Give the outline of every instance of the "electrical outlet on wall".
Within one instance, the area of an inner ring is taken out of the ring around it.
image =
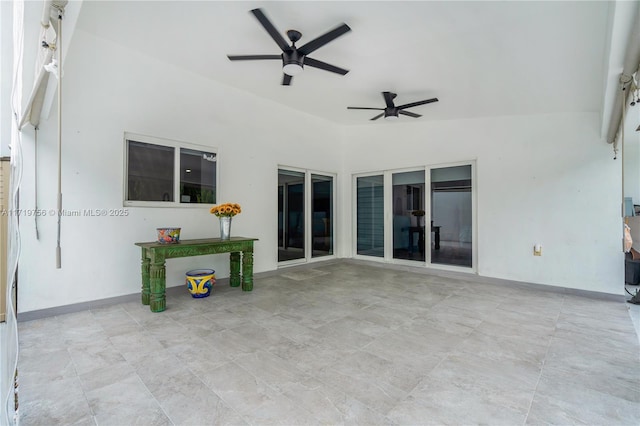
[[[533,250],[534,257],[535,256],[541,256],[542,254],[542,248],[540,244],[535,244]]]

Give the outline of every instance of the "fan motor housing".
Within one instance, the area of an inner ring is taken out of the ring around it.
[[[290,64],[298,65],[302,68],[304,63],[304,58],[305,56],[301,54],[296,50],[291,50],[293,51],[282,53],[283,66]]]
[[[384,112],[384,117],[387,118],[391,117],[398,118],[398,109],[396,108],[386,108]]]

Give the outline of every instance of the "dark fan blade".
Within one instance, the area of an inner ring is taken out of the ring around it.
[[[401,114],[416,118],[421,117],[421,115],[417,114],[407,111],[402,110],[398,110],[398,114]]]
[[[383,113],[380,114],[370,119],[371,121],[376,120],[383,116],[385,114]]]
[[[350,71],[338,67],[333,65],[328,64],[324,62],[307,57],[304,57],[304,64],[309,66],[340,74],[344,75]]]
[[[394,105],[393,100],[397,95],[393,93],[389,92],[382,92],[386,105],[389,108],[394,108]]]
[[[430,103],[435,102],[439,101],[438,100],[437,98],[433,98],[431,99],[425,100],[411,103],[403,105],[396,107],[399,109],[403,109],[412,107],[416,106]]]
[[[283,73],[283,76],[282,85],[289,85],[291,84],[292,76]]]
[[[289,51],[292,49],[284,38],[266,16],[261,9],[253,9],[251,11],[258,20],[276,43],[278,44],[282,51]]]
[[[351,109],[366,110],[384,110],[384,108],[380,108],[362,107],[347,107],[347,109]]]
[[[298,49],[298,52],[306,56],[329,42],[351,30],[349,26],[343,23],[336,28],[326,33],[307,43]]]
[[[282,55],[227,55],[230,60],[267,60],[282,59]]]

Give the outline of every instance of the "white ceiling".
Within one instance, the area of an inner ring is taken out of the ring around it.
[[[409,109],[424,116],[417,119],[401,116],[399,121],[435,120],[577,111],[600,112],[602,108],[611,1],[497,1],[493,2],[477,1],[269,1],[265,2],[179,1],[84,1],[76,28],[126,46],[203,76],[339,124],[386,125],[384,120],[368,121],[377,112],[347,110],[347,106],[384,107],[381,91],[397,92],[396,106],[437,96],[439,102]],[[351,71],[344,76],[309,67],[288,86],[281,86],[282,73],[280,61],[228,61],[227,54],[280,54],[279,48],[249,10],[260,7],[284,37],[287,29],[296,29],[303,33],[300,46],[344,22],[351,26],[352,31],[311,53],[311,57]]]

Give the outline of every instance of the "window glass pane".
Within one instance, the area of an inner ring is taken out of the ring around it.
[[[383,184],[384,178],[382,174],[377,176],[357,177],[357,204],[356,208],[357,222],[357,254],[378,257],[384,257],[384,203]]]
[[[472,267],[472,186],[471,165],[431,169],[431,223],[434,234],[431,250],[431,263]]]
[[[333,178],[329,176],[316,175],[311,174],[312,186],[312,238],[313,243],[312,252],[312,257],[317,257],[331,255],[333,254]]]
[[[285,170],[278,170],[279,199],[278,224],[280,246],[278,252],[278,261],[284,261],[305,258],[304,246],[305,242],[304,203],[304,173]]]
[[[201,203],[216,204],[216,179],[217,155],[214,153],[182,148],[180,150],[180,203]]]
[[[174,148],[129,140],[128,143],[127,200],[144,201],[174,201]]]
[[[425,171],[414,171],[410,172],[394,173],[392,177],[393,191],[393,258],[421,261],[425,261],[425,212],[424,208],[425,182]]]

